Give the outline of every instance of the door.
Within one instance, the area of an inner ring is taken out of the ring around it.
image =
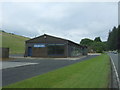
[[[28,56],[32,56],[32,47],[28,47]]]

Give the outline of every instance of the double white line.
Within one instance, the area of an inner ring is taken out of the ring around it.
[[[117,70],[115,65],[111,56],[109,54],[112,64],[113,64],[113,68],[114,68],[117,79],[119,90],[120,90],[120,81]]]

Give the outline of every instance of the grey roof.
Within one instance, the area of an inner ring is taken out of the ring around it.
[[[32,40],[37,39],[35,38],[39,38],[43,36],[48,36],[52,37],[66,41],[73,43],[82,47],[86,47],[84,46],[83,46],[70,40],[64,39],[59,37],[53,36],[47,34],[43,34],[43,35],[30,39],[31,40],[26,40],[26,42]]]

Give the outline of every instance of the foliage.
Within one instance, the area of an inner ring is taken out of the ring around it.
[[[118,27],[118,31],[117,35],[118,37],[117,46],[119,53],[120,51],[120,24]]]
[[[107,48],[106,43],[107,42],[102,42],[100,38],[101,37],[97,37],[93,40],[89,39],[85,39],[87,38],[81,40],[80,44],[84,46],[84,45],[88,47],[88,51],[90,52],[94,52],[101,53],[106,50],[106,46]]]
[[[109,79],[110,69],[110,65],[109,56],[105,54],[102,55],[82,62],[80,62],[67,66],[45,74],[33,77],[16,83],[10,85],[3,88],[106,88],[108,87]]]
[[[93,42],[93,40],[86,38],[84,39],[82,39],[80,43],[81,45],[86,46],[90,46]]]
[[[96,42],[102,42],[100,38],[101,37],[97,37],[93,40]]]
[[[106,49],[106,44],[102,42],[94,42],[94,44],[93,42],[91,46],[93,50],[99,53],[102,53],[104,49],[105,51]]]
[[[117,50],[120,46],[120,27],[119,25],[117,29],[115,26],[112,30],[113,31],[109,31],[108,40],[107,39],[108,50]]]

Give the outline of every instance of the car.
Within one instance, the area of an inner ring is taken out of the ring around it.
[[[117,54],[117,52],[115,51],[112,53]]]

